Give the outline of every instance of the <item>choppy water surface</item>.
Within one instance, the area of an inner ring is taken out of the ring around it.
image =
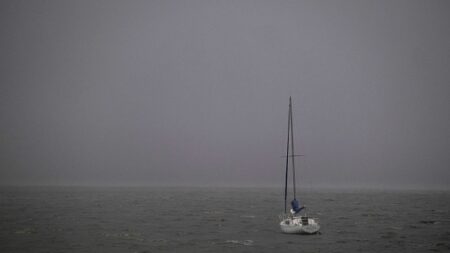
[[[128,188],[27,187],[23,188],[0,188],[0,252],[446,252],[450,251],[450,192],[392,191],[355,191],[351,192],[309,191],[300,193],[302,202],[307,205],[307,214],[320,218],[321,234],[307,236],[301,235],[288,235],[280,233],[277,216],[281,213],[283,203],[282,190],[273,188],[258,189],[238,188]]]

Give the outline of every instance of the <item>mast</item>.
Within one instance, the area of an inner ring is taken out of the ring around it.
[[[285,214],[287,211],[287,192],[288,174],[289,155],[289,147],[290,137],[291,119],[292,110],[291,105],[291,96],[289,99],[289,104],[288,123],[288,127],[287,144],[286,159],[285,178],[285,187],[284,191],[285,209]]]
[[[291,148],[292,156],[291,154],[292,164],[293,183],[293,189],[294,199],[296,199],[296,185],[295,166],[295,159],[294,142],[293,123],[293,115],[292,111],[291,98],[290,101],[290,121],[291,139]]]

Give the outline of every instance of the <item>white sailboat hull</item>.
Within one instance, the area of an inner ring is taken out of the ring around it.
[[[321,226],[317,223],[316,219],[307,217],[290,217],[281,221],[280,224],[281,231],[284,233],[293,234],[314,234],[318,232]]]

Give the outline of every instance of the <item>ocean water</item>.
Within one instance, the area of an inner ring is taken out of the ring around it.
[[[299,192],[299,198],[306,206],[306,213],[310,216],[319,217],[322,232],[315,235],[289,235],[280,233],[278,216],[283,210],[282,188],[144,188],[106,187],[102,188],[88,187],[2,187],[0,191],[0,252],[285,252],[450,252],[450,193],[435,191],[329,191],[322,190]]]

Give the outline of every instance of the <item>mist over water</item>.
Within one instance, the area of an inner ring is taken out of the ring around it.
[[[450,184],[450,120],[449,23],[449,3],[445,1],[218,1],[193,0],[189,1],[7,1],[0,2],[1,66],[0,84],[0,184],[15,185],[265,185],[277,186],[282,181],[287,123],[288,97],[293,96],[294,129],[297,153],[305,155],[305,164],[299,161],[298,176],[300,183],[330,187],[368,186],[378,188],[448,188]]]

